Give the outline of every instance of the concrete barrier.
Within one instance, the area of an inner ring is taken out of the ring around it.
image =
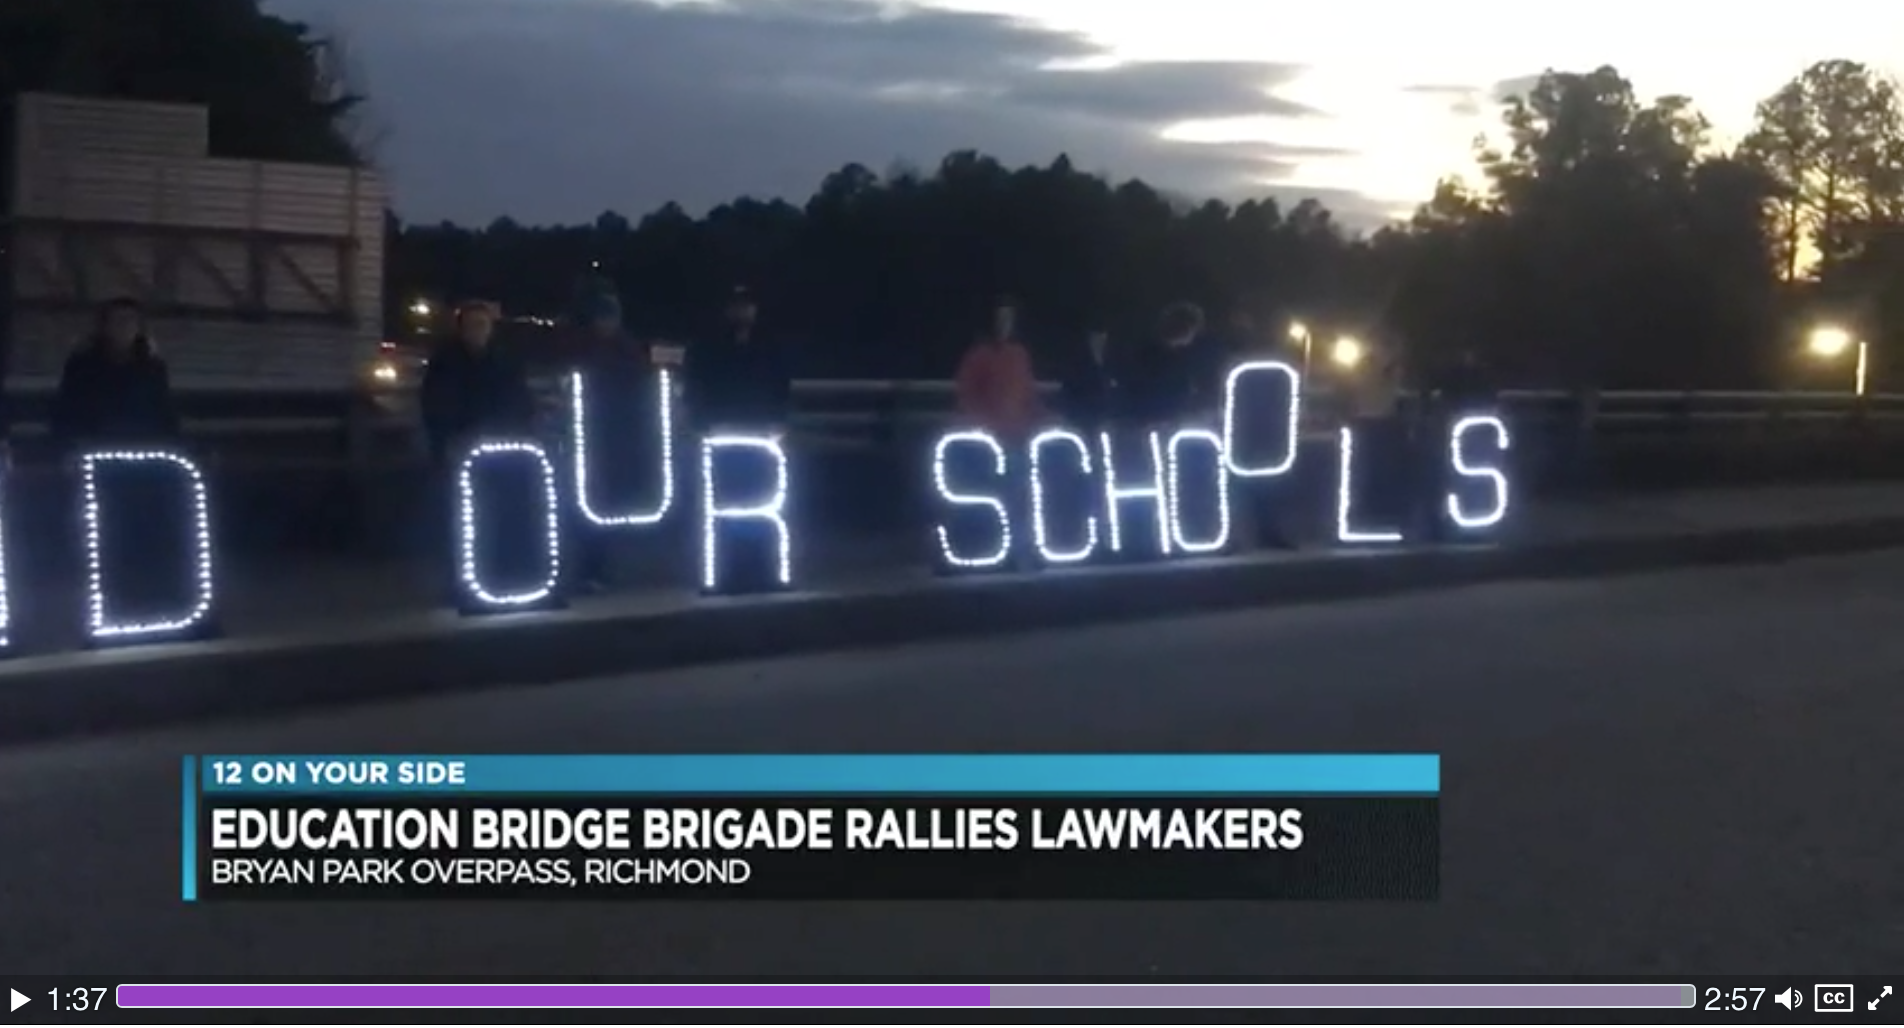
[[[1321,602],[1517,578],[1612,574],[1689,565],[1776,560],[1904,545],[1904,490],[1873,491],[1855,503],[1786,503],[1782,512],[1738,510],[1739,497],[1701,512],[1698,504],[1632,503],[1597,516],[1583,514],[1571,528],[1523,535],[1496,546],[1277,554],[938,581],[917,571],[844,581],[835,588],[758,598],[698,600],[677,592],[628,597],[609,607],[464,620],[442,612],[300,633],[128,650],[26,657],[0,665],[0,742],[125,729],[182,720],[239,717],[314,705],[371,701],[424,693],[527,684],[696,664],[1176,615],[1238,607]]]

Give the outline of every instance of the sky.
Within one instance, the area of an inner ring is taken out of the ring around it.
[[[265,8],[343,40],[354,83],[373,98],[362,128],[407,220],[484,224],[504,213],[525,224],[577,223],[612,209],[634,218],[672,200],[695,214],[742,195],[805,200],[828,172],[854,160],[882,173],[897,162],[928,169],[950,151],[974,148],[1012,164],[1047,163],[1062,151],[1080,168],[1144,181],[1190,198],[1316,197],[1358,228],[1407,213],[1443,176],[1471,171],[1471,143],[1494,124],[1497,98],[1546,69],[1581,70],[1612,63],[1646,96],[1690,94],[1727,139],[1744,133],[1755,103],[1814,60],[1844,58],[1904,70],[1904,4],[1814,0],[1772,20],[1694,0],[1610,0],[1561,6],[1487,0],[1314,0],[265,0]]]

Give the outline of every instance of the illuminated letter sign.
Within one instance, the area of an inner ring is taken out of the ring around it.
[[[1222,421],[1222,445],[1227,469],[1232,476],[1246,479],[1275,477],[1288,473],[1294,466],[1299,451],[1301,415],[1302,376],[1292,367],[1277,361],[1253,361],[1237,365],[1228,374],[1225,384]],[[1268,387],[1265,379],[1282,380],[1288,398],[1281,427],[1282,443],[1273,455],[1255,455],[1248,443],[1254,434],[1245,430],[1239,419],[1255,404],[1242,404],[1245,391]]]
[[[671,510],[675,488],[675,467],[673,449],[673,390],[669,372],[663,368],[656,373],[660,476],[659,497],[645,506],[636,501],[627,509],[610,513],[599,510],[591,492],[590,445],[584,375],[578,371],[570,376],[570,421],[572,465],[576,504],[583,515],[593,525],[606,528],[649,526],[661,522]],[[604,445],[612,458],[620,454],[615,446]]]
[[[1493,528],[1503,521],[1509,509],[1509,483],[1505,474],[1496,466],[1477,462],[1473,448],[1490,449],[1504,455],[1510,446],[1509,432],[1503,420],[1495,415],[1477,415],[1458,418],[1450,429],[1448,442],[1450,463],[1457,478],[1446,495],[1445,512],[1450,522],[1461,531],[1477,531]],[[1462,502],[1461,487],[1476,480],[1488,483],[1489,498],[1469,508]],[[1491,442],[1483,442],[1476,448],[1470,438],[1475,436],[1491,437]]]
[[[1166,447],[1170,542],[1178,551],[1189,554],[1207,554],[1222,551],[1229,542],[1231,525],[1226,468],[1226,450],[1221,437],[1215,432],[1203,429],[1181,429],[1172,435]],[[1207,450],[1209,463],[1208,474],[1202,478],[1212,489],[1210,496],[1215,508],[1206,510],[1200,502],[1186,502],[1184,487],[1186,458],[1197,449]],[[1191,538],[1185,524],[1193,515],[1207,515],[1216,522],[1205,538]]]
[[[560,508],[557,472],[544,447],[532,441],[487,441],[476,444],[459,462],[455,476],[455,510],[458,581],[465,612],[524,609],[558,602],[561,573]],[[515,586],[494,585],[495,569],[488,567],[497,555],[515,559],[527,551],[511,544],[518,541],[540,552],[535,571]],[[527,489],[482,489],[478,480],[512,468],[527,469],[536,481]],[[535,506],[527,519],[521,510],[503,511],[494,508],[501,498],[529,498]],[[518,525],[518,531],[496,531],[506,525]]]
[[[6,468],[0,465],[0,651],[10,647],[11,637],[10,587],[6,555],[5,521]]]
[[[1166,470],[1159,433],[1152,431],[1145,433],[1144,439],[1149,451],[1151,482],[1146,486],[1121,486],[1119,482],[1112,432],[1100,433],[1103,486],[1111,552],[1120,554],[1124,552],[1121,512],[1124,503],[1139,501],[1150,503],[1154,511],[1156,555],[1168,555],[1170,546],[1165,483]]]
[[[791,584],[790,533],[784,514],[788,492],[788,461],[778,436],[721,434],[706,436],[701,443],[702,487],[702,588],[709,593],[727,591],[722,580],[740,580],[743,584],[736,592],[760,587],[758,562],[763,561],[758,539],[746,539],[748,567],[736,574],[723,574],[720,541],[723,523],[750,523],[753,528],[764,526],[772,530],[771,584],[782,588]],[[717,470],[729,456],[743,452],[765,457],[772,467],[771,484],[753,489],[742,505],[730,505],[721,499]]]
[[[79,458],[87,577],[87,637],[97,645],[188,635],[209,630],[215,595],[214,557],[209,525],[209,496],[203,472],[188,456],[168,450],[97,450]],[[168,523],[167,507],[181,514],[183,545],[176,549],[161,543],[144,526]],[[161,564],[176,555],[177,568],[164,570]],[[110,495],[119,495],[117,503],[108,503]],[[172,594],[160,599],[152,593]]]
[[[954,509],[935,527],[939,553],[944,566],[960,569],[985,569],[998,567],[1008,560],[1012,548],[1013,528],[1008,507],[995,495],[958,491],[948,481],[956,475],[948,466],[960,450],[982,452],[988,459],[990,477],[995,490],[1005,487],[1008,464],[1006,452],[999,442],[987,432],[969,430],[949,433],[938,440],[933,454],[933,479],[937,495]],[[996,543],[963,552],[954,540],[959,525],[946,523],[962,513],[986,510],[993,526],[987,534]],[[968,461],[958,460],[958,469],[965,469]]]
[[[1073,564],[1089,559],[1098,548],[1098,519],[1094,513],[1084,513],[1081,538],[1075,546],[1062,549],[1054,547],[1048,512],[1054,501],[1076,499],[1084,495],[1093,473],[1090,447],[1082,437],[1070,431],[1055,429],[1042,432],[1033,438],[1028,447],[1034,543],[1042,560],[1051,565]],[[1045,462],[1046,451],[1052,446],[1060,446],[1074,453],[1073,467],[1079,479],[1078,488],[1052,490]]]
[[[1359,529],[1353,526],[1352,507],[1354,472],[1354,431],[1347,427],[1339,429],[1339,473],[1337,485],[1336,521],[1338,542],[1354,544],[1393,544],[1403,541],[1402,532],[1392,529]]]

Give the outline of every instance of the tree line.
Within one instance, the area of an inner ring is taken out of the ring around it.
[[[1410,220],[1363,236],[1347,231],[1316,201],[1190,202],[1140,181],[1116,183],[1078,171],[1062,154],[1046,166],[1009,168],[975,150],[952,153],[930,169],[845,164],[802,203],[742,198],[694,218],[672,203],[636,219],[608,211],[586,226],[523,226],[504,216],[483,227],[390,223],[386,319],[393,333],[418,328],[410,302],[482,293],[513,313],[560,317],[587,280],[612,282],[636,332],[687,339],[702,330],[729,289],[744,282],[762,296],[763,328],[789,342],[802,375],[943,377],[1001,291],[1022,299],[1029,341],[1042,362],[1062,361],[1095,328],[1138,339],[1165,304],[1188,299],[1221,318],[1241,309],[1271,332],[1297,319],[1316,330],[1390,341],[1425,361],[1473,348],[1513,383],[1641,388],[1765,388],[1838,385],[1845,372],[1803,359],[1800,344],[1809,325],[1838,323],[1871,343],[1875,385],[1886,384],[1886,356],[1904,345],[1904,104],[1892,79],[1856,62],[1827,60],[1805,69],[1759,105],[1750,135],[1723,146],[1690,97],[1643,98],[1615,68],[1546,73],[1525,93],[1500,103],[1499,128],[1477,152],[1478,176],[1442,181]],[[1,16],[0,91],[50,89],[211,103],[216,148],[233,156],[305,160],[351,158],[350,117],[360,99],[328,81],[325,40],[258,11],[255,0],[21,0]],[[225,40],[218,58],[194,58],[192,38]],[[137,7],[135,24],[99,14]]]

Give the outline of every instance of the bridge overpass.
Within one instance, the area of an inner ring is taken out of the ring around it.
[[[12,842],[0,888],[0,964],[19,976],[104,968],[123,976],[478,974],[639,977],[1064,978],[1168,979],[1198,975],[1777,976],[1812,967],[1847,975],[1893,973],[1904,958],[1904,897],[1895,870],[1904,824],[1891,784],[1902,779],[1904,556],[1888,554],[1612,579],[1493,583],[1423,595],[1195,616],[1128,628],[1087,627],[991,640],[983,647],[946,643],[642,674],[0,751],[0,820]],[[1444,755],[1444,892],[1438,904],[766,904],[292,905],[191,908],[177,901],[177,755],[198,752],[681,752],[1435,750]]]

